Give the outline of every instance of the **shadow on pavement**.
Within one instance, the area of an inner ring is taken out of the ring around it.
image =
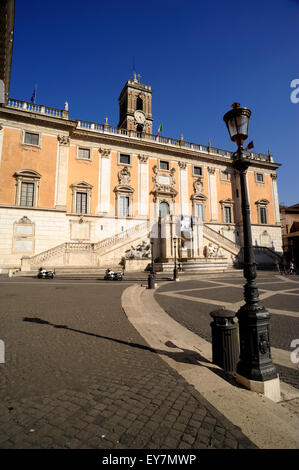
[[[55,324],[36,317],[24,317],[22,321],[26,322],[47,325],[59,329],[64,329],[78,333],[111,341],[131,347],[149,351],[155,354],[164,355],[180,363],[192,364],[207,368],[214,373],[236,386],[239,386],[232,375],[222,370],[207,366],[213,364],[212,362],[193,350],[184,349],[176,345],[170,341],[168,341],[164,344],[168,347],[180,349],[182,351],[177,352],[167,351],[158,349],[154,349],[149,346],[141,345],[142,344],[128,342],[118,339],[101,335],[80,330],[71,328],[65,325]],[[203,362],[208,365],[201,364]]]

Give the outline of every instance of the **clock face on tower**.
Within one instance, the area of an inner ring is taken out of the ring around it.
[[[146,120],[146,118],[144,112],[140,110],[136,110],[134,114],[135,121],[139,124],[144,124]]]

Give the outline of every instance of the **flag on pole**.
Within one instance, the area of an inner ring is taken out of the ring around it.
[[[162,130],[162,123],[160,123],[157,134],[158,137],[159,135]]]
[[[254,144],[252,140],[250,143],[249,141],[249,143],[245,148],[244,150],[246,151],[250,149],[254,148]]]
[[[34,103],[35,103],[36,97],[37,85],[35,85],[31,98],[31,102]]]

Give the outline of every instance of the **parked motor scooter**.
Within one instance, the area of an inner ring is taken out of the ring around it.
[[[41,279],[53,279],[55,276],[55,270],[47,270],[41,267],[40,267],[38,271],[38,273],[37,277]]]
[[[121,281],[123,278],[122,272],[115,272],[108,268],[105,273],[104,280],[114,280]]]

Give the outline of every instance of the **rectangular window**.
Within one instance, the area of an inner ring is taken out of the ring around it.
[[[130,198],[127,196],[120,196],[119,199],[119,216],[122,217],[128,217],[129,215],[129,210]]]
[[[20,205],[23,206],[28,206],[32,207],[33,206],[34,198],[34,183],[24,183],[24,181],[21,185],[21,192]]]
[[[225,206],[224,209],[224,222],[227,223],[232,223],[232,219],[231,208],[230,206]]]
[[[131,156],[126,154],[120,154],[119,161],[120,164],[130,165],[131,163]]]
[[[202,167],[194,166],[193,169],[193,174],[197,176],[202,176],[203,172],[202,171]]]
[[[76,213],[87,213],[87,193],[79,192],[77,192],[76,195]]]
[[[29,132],[25,132],[24,143],[34,145],[39,145],[39,134],[31,133]]]
[[[226,181],[230,181],[231,177],[230,178],[230,173],[226,171],[221,171],[221,172],[220,176],[221,180]]]
[[[84,148],[79,148],[78,151],[78,158],[87,159],[89,160],[90,158],[90,149]]]
[[[199,221],[203,221],[203,204],[199,203],[196,203],[195,206],[195,217],[197,217],[201,220]]]
[[[264,181],[264,175],[260,173],[256,173],[256,181],[259,182],[263,183]]]
[[[260,210],[260,223],[263,224],[267,224],[267,209],[265,207],[261,207]]]
[[[163,170],[169,170],[169,162],[167,161],[160,161],[160,169]]]

